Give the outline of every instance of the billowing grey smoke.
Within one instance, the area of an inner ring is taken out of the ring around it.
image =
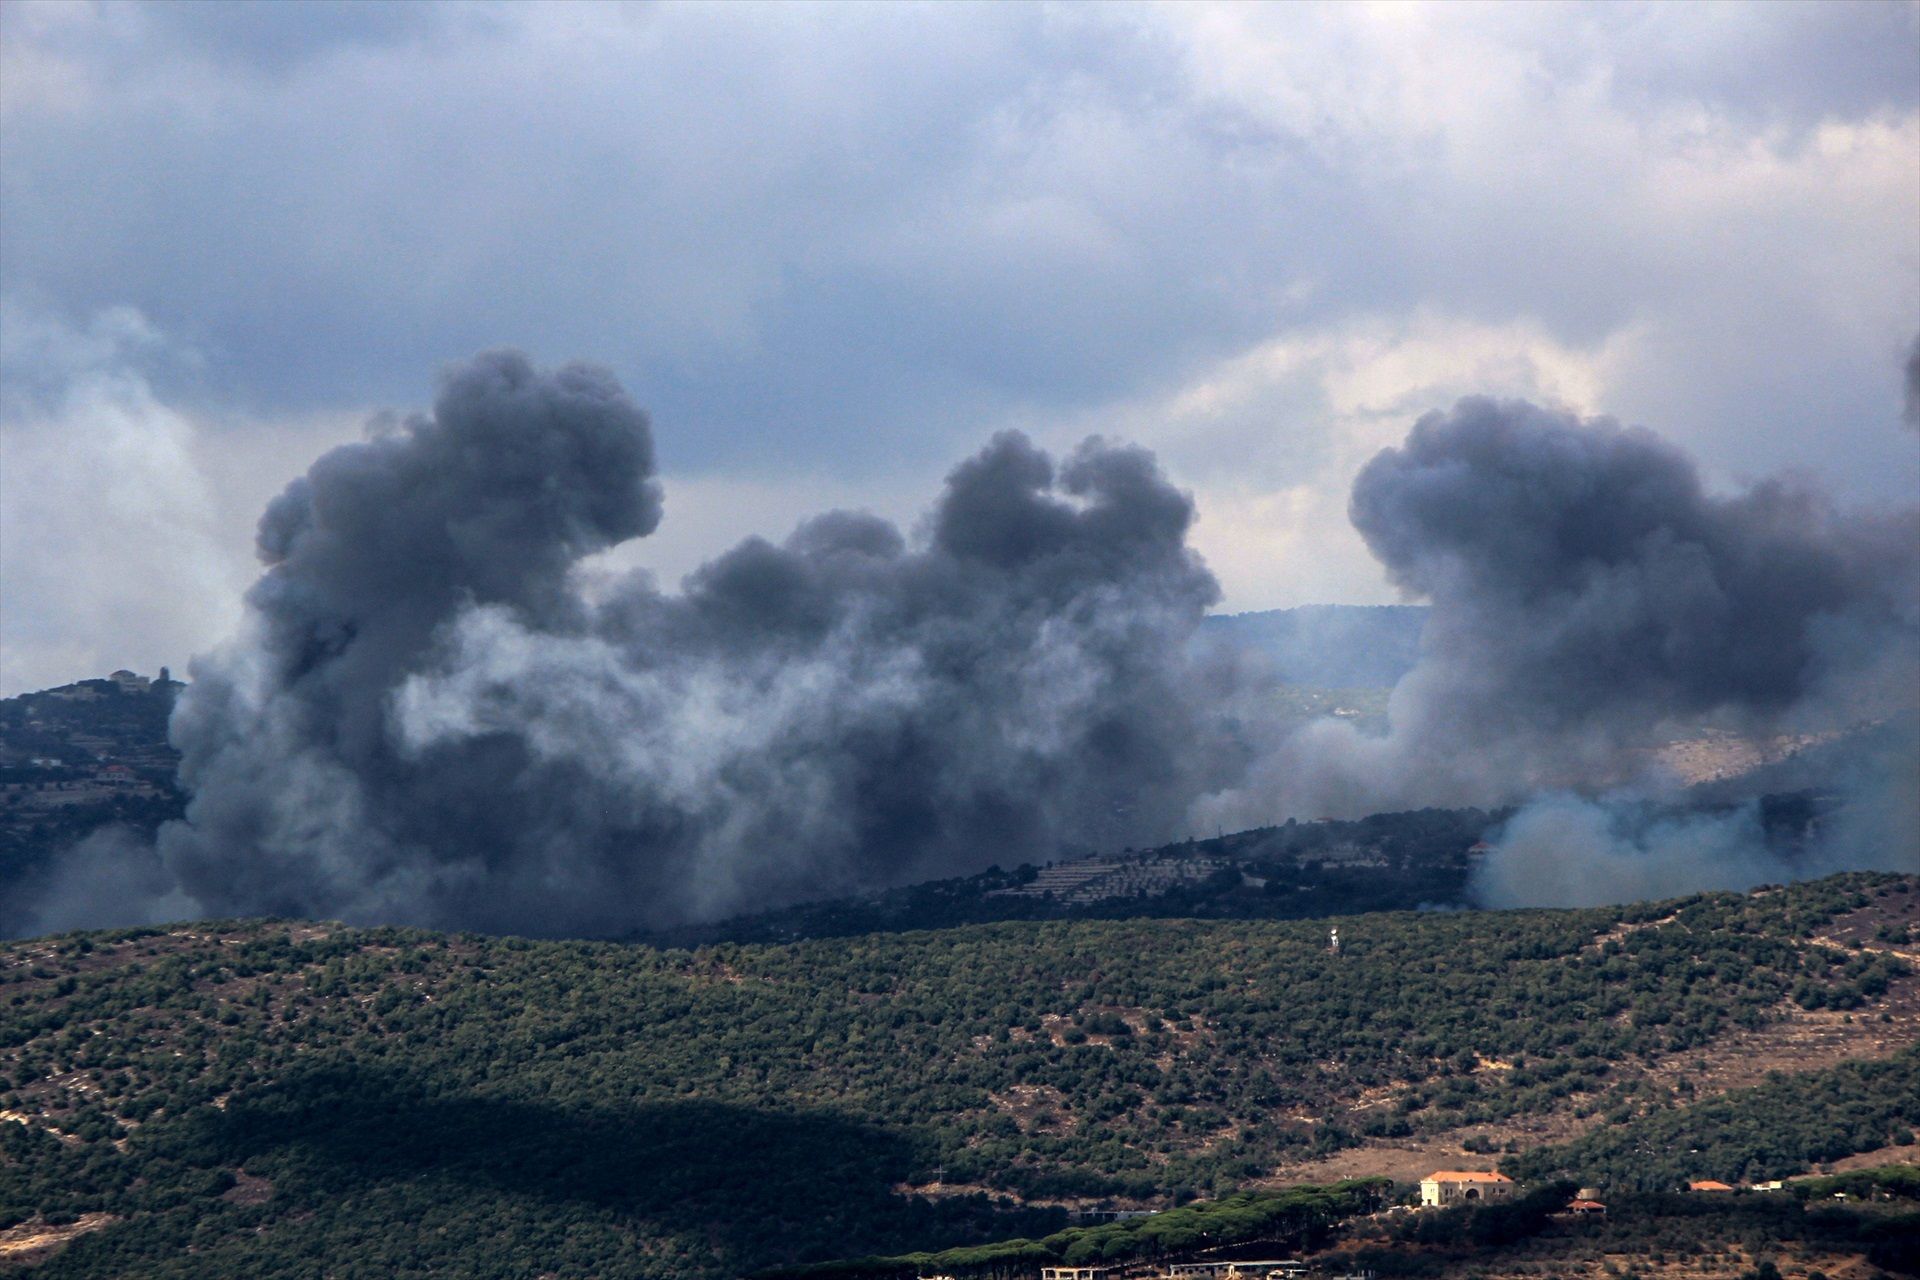
[[[1537,788],[1614,782],[1644,791],[1658,784],[1646,748],[1707,723],[1752,734],[1825,727],[1910,710],[1920,689],[1920,526],[1913,515],[1846,515],[1809,487],[1770,480],[1725,497],[1708,493],[1689,458],[1649,432],[1513,403],[1471,400],[1419,421],[1402,447],[1385,451],[1364,468],[1353,487],[1352,520],[1398,585],[1433,602],[1421,663],[1395,693],[1395,733],[1371,752],[1390,755],[1394,785],[1471,791],[1484,800],[1520,797]],[[1756,838],[1754,816],[1648,818],[1639,804],[1606,806],[1560,796],[1522,813],[1508,827],[1481,886],[1493,902],[1582,901],[1599,894],[1775,879],[1797,867]],[[1920,783],[1877,758],[1826,781],[1856,790],[1853,812],[1912,813]],[[1844,850],[1835,838],[1803,855],[1806,872],[1831,862],[1920,869],[1920,846],[1885,840]],[[1910,756],[1905,735],[1894,733],[1888,748]],[[1886,829],[1913,828],[1896,815]]]
[[[1432,804],[1513,804],[1535,794],[1624,788],[1632,809],[1594,811],[1569,794],[1511,824],[1505,849],[1526,850],[1482,884],[1495,902],[1549,901],[1580,901],[1601,890],[1554,890],[1581,863],[1624,893],[1633,883],[1736,883],[1755,865],[1782,876],[1795,868],[1746,839],[1753,815],[1684,821],[1655,816],[1640,800],[1671,785],[1652,748],[1707,726],[1752,735],[1834,727],[1909,711],[1920,697],[1920,522],[1914,513],[1844,514],[1809,486],[1770,480],[1724,497],[1707,491],[1691,459],[1650,432],[1512,402],[1472,399],[1419,420],[1402,446],[1381,452],[1355,479],[1351,518],[1396,585],[1432,603],[1418,664],[1393,690],[1390,734],[1371,738],[1330,720],[1308,727],[1262,764],[1249,791],[1209,799],[1205,809],[1225,825],[1244,825],[1278,796],[1286,812],[1343,815]],[[1918,784],[1898,767],[1876,760],[1822,781],[1857,791],[1850,814],[1880,813],[1879,830],[1911,833]],[[1806,856],[1809,869],[1827,862],[1920,869],[1920,846],[1897,838],[1831,844]],[[1661,865],[1692,846],[1691,865]]]
[[[1660,721],[1723,711],[1748,720],[1780,717],[1901,632],[1914,636],[1917,528],[1914,519],[1845,517],[1812,489],[1772,480],[1725,498],[1708,495],[1690,458],[1651,433],[1602,419],[1584,422],[1522,403],[1467,400],[1450,412],[1422,417],[1402,447],[1380,453],[1357,476],[1350,508],[1355,525],[1398,586],[1434,601],[1423,665],[1425,709],[1466,740],[1602,732],[1616,742]],[[1846,641],[1867,637],[1865,652]]]
[[[1185,657],[1185,642],[1217,590],[1184,541],[1194,511],[1143,452],[1089,441],[1059,467],[1019,435],[1002,435],[951,475],[920,547],[874,516],[834,512],[806,523],[781,545],[751,539],[691,576],[680,595],[661,595],[639,578],[591,604],[574,589],[569,570],[583,556],[652,530],[662,513],[646,420],[606,374],[578,367],[542,374],[516,354],[489,354],[453,373],[432,414],[325,456],[269,508],[259,530],[267,571],[251,594],[248,634],[199,665],[173,728],[193,798],[187,821],[162,832],[160,859],[207,913],[283,913],[547,932],[614,930],[1060,853],[1063,847],[1182,835],[1189,800],[1241,759]]]
[[[487,743],[434,770],[403,759],[392,734],[391,699],[401,683],[433,651],[441,631],[468,609],[502,608],[542,631],[564,632],[586,626],[586,611],[566,586],[575,559],[654,529],[662,511],[646,420],[607,374],[580,367],[542,377],[515,354],[482,356],[448,378],[433,412],[326,455],[270,505],[259,524],[258,546],[268,570],[249,594],[247,633],[224,651],[198,663],[172,728],[192,800],[189,823],[164,830],[160,854],[187,892],[212,911],[423,916],[461,881],[478,885],[506,851],[490,844],[489,830],[518,820],[520,764],[512,742]]]
[[[1260,679],[1193,655],[1192,636],[1217,588],[1185,542],[1195,512],[1144,452],[1090,440],[1061,464],[1011,433],[956,469],[915,540],[873,516],[835,512],[805,523],[780,545],[752,538],[662,594],[641,576],[589,600],[573,572],[582,557],[652,530],[662,515],[646,420],[605,373],[579,368],[541,374],[516,354],[492,354],[454,371],[432,412],[325,456],[267,510],[246,632],[197,666],[173,723],[192,806],[151,851],[108,838],[82,846],[53,879],[38,919],[72,924],[110,883],[118,915],[290,913],[534,932],[609,932],[1226,826],[1434,805],[1530,803],[1505,827],[1478,886],[1489,903],[1580,902],[1868,865],[1920,869],[1920,716],[1898,714],[1920,703],[1920,519],[1841,513],[1808,486],[1769,481],[1723,497],[1707,491],[1689,458],[1647,431],[1479,398],[1424,418],[1356,478],[1351,517],[1395,583],[1431,604],[1417,664],[1392,692],[1390,733],[1375,738],[1335,719],[1284,732]],[[1664,801],[1651,747],[1707,726],[1749,734],[1831,727],[1887,720],[1869,745],[1809,784],[1850,795],[1812,847],[1769,847],[1753,807],[1690,814]]]
[[[1904,366],[1904,395],[1903,416],[1907,425],[1920,431],[1920,334],[1916,336],[1909,349]]]

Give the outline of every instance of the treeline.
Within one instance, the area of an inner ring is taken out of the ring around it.
[[[1037,1265],[1110,1265],[1188,1257],[1202,1250],[1255,1241],[1298,1249],[1319,1248],[1346,1219],[1380,1208],[1393,1192],[1390,1178],[1346,1180],[1327,1186],[1303,1185],[1276,1191],[1240,1192],[1216,1201],[1196,1203],[1147,1216],[1061,1231],[1040,1241],[1018,1239],[930,1253],[856,1259],[773,1269],[762,1273],[763,1280],[912,1280],[934,1272],[992,1280],[1005,1276],[1028,1276]]]
[[[1837,1274],[1859,1274],[1850,1263],[1865,1262],[1879,1275],[1920,1275],[1920,1213],[1894,1208],[1810,1201],[1783,1194],[1627,1193],[1609,1196],[1605,1216],[1574,1218],[1543,1212],[1520,1216],[1492,1211],[1517,1207],[1512,1204],[1441,1214],[1422,1213],[1396,1223],[1371,1225],[1327,1262],[1330,1267],[1373,1272],[1384,1279],[1481,1275],[1628,1275],[1670,1272],[1754,1280],[1779,1280],[1783,1274],[1819,1275],[1805,1260],[1808,1254],[1834,1258]],[[1545,1210],[1548,1196],[1541,1194],[1538,1207]],[[1783,1272],[1790,1259],[1800,1265]]]
[[[1803,1200],[1824,1200],[1841,1197],[1863,1199],[1920,1200],[1920,1165],[1900,1164],[1851,1171],[1823,1177],[1799,1179],[1789,1184],[1789,1190]]]
[[[1538,1234],[1563,1212],[1578,1190],[1577,1183],[1560,1179],[1528,1187],[1522,1194],[1505,1201],[1459,1206],[1421,1213],[1396,1225],[1396,1238],[1421,1245],[1493,1247],[1506,1246]]]
[[[1689,1106],[1658,1110],[1625,1123],[1607,1126],[1571,1143],[1513,1156],[1501,1165],[1510,1176],[1529,1180],[1561,1175],[1604,1187],[1647,1191],[1677,1188],[1694,1179],[1713,1179],[1735,1184],[1779,1179],[1809,1171],[1818,1164],[1855,1153],[1912,1145],[1920,1119],[1920,1045],[1885,1060],[1850,1062],[1818,1073],[1776,1076],[1763,1084]]]

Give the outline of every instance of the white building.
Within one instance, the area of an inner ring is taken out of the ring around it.
[[[1479,1171],[1437,1171],[1421,1181],[1421,1203],[1423,1207],[1450,1207],[1455,1205],[1505,1199],[1514,1192],[1515,1186],[1511,1180],[1498,1173]]]

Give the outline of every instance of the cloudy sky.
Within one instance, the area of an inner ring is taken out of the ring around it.
[[[495,345],[610,365],[652,412],[668,491],[662,531],[614,557],[672,581],[748,532],[776,535],[826,505],[912,518],[952,463],[1009,425],[1058,446],[1097,432],[1149,444],[1201,505],[1197,540],[1235,609],[1395,598],[1344,519],[1353,472],[1422,412],[1474,391],[1519,396],[1650,425],[1686,445],[1718,482],[1798,469],[1862,506],[1920,495],[1920,436],[1901,427],[1901,364],[1920,327],[1920,8],[1912,4],[1147,6],[10,3],[0,29],[0,693],[185,659],[231,629],[251,570],[251,526],[263,502],[323,448],[427,402],[443,364]]]

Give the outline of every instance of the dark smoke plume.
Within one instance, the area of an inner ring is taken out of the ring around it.
[[[1650,748],[1709,726],[1754,736],[1825,727],[1910,709],[1920,691],[1920,524],[1912,511],[1894,515],[1843,514],[1810,486],[1770,480],[1725,497],[1708,493],[1690,458],[1649,432],[1511,402],[1471,399],[1420,419],[1403,445],[1377,455],[1355,479],[1351,518],[1396,585],[1433,603],[1417,666],[1394,690],[1390,735],[1366,740],[1344,726],[1317,725],[1292,745],[1268,780],[1299,808],[1352,812],[1430,803],[1511,803],[1543,791],[1621,786],[1637,797],[1662,786]],[[1505,903],[1526,899],[1525,886],[1586,866],[1597,882],[1583,894],[1545,892],[1539,902],[1627,891],[1634,882],[1692,887],[1743,880],[1754,866],[1782,869],[1746,832],[1699,819],[1625,818],[1568,795],[1510,825],[1508,847],[1527,850],[1538,866],[1495,865],[1490,895]],[[1914,778],[1877,764],[1851,780],[1877,779],[1855,807],[1913,812]],[[1851,864],[1920,868],[1920,847],[1895,842],[1848,853]],[[1604,831],[1610,852],[1641,856],[1608,860],[1595,846]]]
[[[234,645],[198,663],[173,725],[192,799],[187,822],[164,830],[158,857],[204,913],[282,913],[542,932],[618,930],[1058,854],[1067,847],[1183,835],[1189,801],[1240,758],[1186,657],[1186,639],[1218,592],[1185,541],[1194,510],[1142,451],[1089,441],[1060,466],[1017,434],[1003,435],[952,473],[919,547],[876,517],[836,512],[807,522],[779,546],[754,538],[710,563],[669,596],[638,579],[590,604],[569,577],[579,558],[652,530],[662,514],[647,421],[606,374],[578,367],[542,375],[516,354],[489,354],[453,373],[431,414],[325,456],[266,511],[258,539],[267,570],[249,597],[249,629]]]
[[[1471,742],[1518,735],[1557,738],[1598,728],[1617,740],[1661,721],[1724,711],[1750,721],[1780,717],[1846,671],[1845,634],[1913,636],[1917,530],[1912,517],[1878,520],[1845,516],[1809,487],[1771,480],[1729,497],[1708,495],[1690,458],[1652,434],[1603,419],[1585,422],[1520,403],[1473,400],[1418,421],[1404,446],[1376,456],[1354,482],[1352,521],[1398,586],[1435,602],[1425,641],[1426,708]]]
[[[1920,335],[1916,335],[1907,355],[1904,367],[1904,395],[1903,414],[1904,420],[1909,427],[1920,430]]]
[[[1754,815],[1736,814],[1738,830],[1701,817],[1659,816],[1646,797],[1676,790],[1652,749],[1706,728],[1759,738],[1894,717],[1920,703],[1920,520],[1915,513],[1846,514],[1808,485],[1769,480],[1725,497],[1708,492],[1690,458],[1648,431],[1512,402],[1473,399],[1418,420],[1403,446],[1383,451],[1358,474],[1350,503],[1352,520],[1397,586],[1432,605],[1416,666],[1393,690],[1388,734],[1372,738],[1345,724],[1322,720],[1291,738],[1257,767],[1247,790],[1205,800],[1200,813],[1227,826],[1248,825],[1270,811],[1341,816],[1428,805],[1508,805],[1547,794],[1551,807],[1516,818],[1505,846],[1526,852],[1492,868],[1482,889],[1499,903],[1587,900],[1645,885],[1697,887],[1746,881],[1752,868],[1794,872],[1748,837]],[[1804,864],[1920,867],[1911,729],[1884,733],[1886,749],[1822,781],[1853,796],[1848,818]],[[1594,872],[1579,891],[1552,888],[1580,865]]]
[[[37,921],[80,924],[108,884],[117,918],[272,913],[547,933],[605,933],[681,922],[804,898],[1283,819],[1444,805],[1524,805],[1500,833],[1477,889],[1493,905],[1603,901],[1869,865],[1920,870],[1920,517],[1844,513],[1807,485],[1772,480],[1726,496],[1708,492],[1690,458],[1648,431],[1480,398],[1425,417],[1358,475],[1350,514],[1394,582],[1431,605],[1416,666],[1394,688],[1384,737],[1333,719],[1287,728],[1263,679],[1191,642],[1216,584],[1185,543],[1195,512],[1145,452],[1089,440],[1061,464],[1009,433],[957,468],[915,539],[871,515],[835,512],[804,523],[781,544],[751,538],[664,594],[639,575],[590,600],[575,581],[580,558],[651,531],[662,516],[647,422],[606,373],[576,367],[542,374],[516,354],[492,354],[453,372],[432,412],[325,456],[266,511],[246,630],[196,667],[173,724],[192,805],[151,850],[107,836],[79,847],[49,884]],[[1828,730],[1881,721],[1808,783],[1847,801],[1806,848],[1773,848],[1753,806],[1679,807],[1651,748],[1691,734]]]

